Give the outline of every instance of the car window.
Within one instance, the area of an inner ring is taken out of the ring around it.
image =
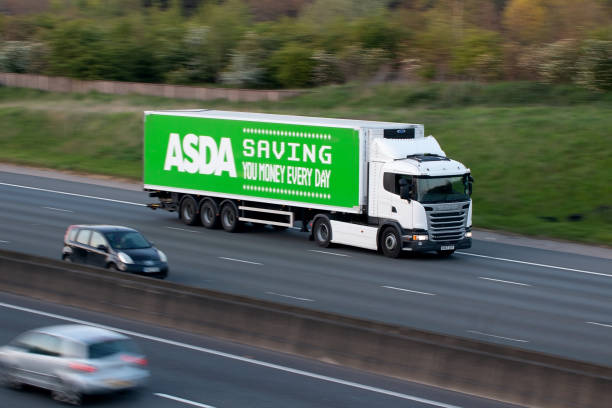
[[[152,245],[138,232],[134,231],[113,231],[105,233],[105,235],[109,242],[112,248],[120,250],[125,249],[129,249],[148,248]]]
[[[36,332],[29,332],[14,341],[14,345],[24,349],[30,353],[52,356],[59,356],[61,349],[61,342],[59,338],[48,334]]]
[[[61,351],[63,356],[77,358],[85,358],[85,347],[83,343],[79,343],[71,340],[62,340],[62,346]]]
[[[97,232],[98,231],[93,231],[91,236],[90,245],[95,248],[96,248],[100,245],[108,246],[106,240],[101,233]]]
[[[140,353],[135,343],[128,339],[117,339],[115,340],[109,340],[88,344],[88,358],[91,359],[102,358],[120,353],[140,354]]]
[[[76,242],[77,242],[84,245],[88,245],[91,234],[91,230],[81,229],[83,230],[80,230],[77,236]]]
[[[69,231],[68,240],[70,241],[74,241],[77,233],[79,229],[73,228]]]

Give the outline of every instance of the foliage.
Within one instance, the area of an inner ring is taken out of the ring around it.
[[[604,46],[589,41],[612,41],[612,3],[608,0],[292,0],[280,2],[269,0],[49,0],[46,7],[31,0],[22,3],[12,0],[4,7],[15,14],[0,15],[0,44],[3,70],[92,79],[190,84],[221,83],[231,86],[264,87],[301,87],[358,80],[379,82],[391,79],[462,80],[536,79],[548,82],[573,82],[601,90],[608,89]]]

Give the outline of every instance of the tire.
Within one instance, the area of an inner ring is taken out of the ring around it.
[[[114,263],[111,263],[107,265],[107,269],[108,269],[115,272],[120,272],[120,271]]]
[[[75,387],[70,384],[63,382],[61,382],[56,389],[51,390],[52,397],[54,400],[68,404],[77,406],[82,404],[83,400],[83,396],[81,392],[76,389]]]
[[[65,262],[70,263],[72,263],[72,261],[69,255],[66,254],[62,256],[62,260]]]
[[[396,229],[392,227],[386,227],[383,231],[380,237],[380,246],[384,255],[391,258],[398,258],[402,251],[401,239]]]
[[[456,250],[438,250],[437,252],[440,257],[448,257],[452,255],[455,251]]]
[[[200,219],[198,215],[198,209],[197,204],[195,200],[192,196],[187,196],[182,199],[180,206],[179,216],[183,223],[190,226],[197,225]]]
[[[324,218],[319,218],[315,223],[313,229],[313,236],[315,241],[318,245],[322,247],[327,248],[331,246],[331,234],[332,230],[328,219]]]
[[[238,219],[238,213],[236,208],[233,204],[228,202],[229,203],[224,204],[221,210],[220,217],[221,226],[225,231],[233,233],[238,231],[240,226],[240,222]]]
[[[220,224],[220,218],[217,214],[218,208],[212,200],[207,200],[202,203],[200,210],[200,218],[202,225],[206,228],[210,229],[214,229],[219,228]]]

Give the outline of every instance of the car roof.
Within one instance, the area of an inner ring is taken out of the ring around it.
[[[82,229],[90,229],[102,232],[121,231],[133,231],[138,232],[135,229],[123,226],[105,225],[75,225],[71,227]]]
[[[48,334],[69,339],[75,341],[88,344],[104,341],[113,340],[127,339],[128,337],[116,332],[106,329],[98,327],[76,324],[70,324],[66,325],[58,325],[43,327],[33,331]]]

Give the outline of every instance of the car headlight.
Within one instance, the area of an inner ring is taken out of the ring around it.
[[[473,232],[469,231],[465,233],[465,237],[467,238],[471,238],[472,237],[472,233]]]
[[[131,257],[130,256],[123,252],[119,252],[117,255],[120,261],[125,264],[132,264],[134,263]]]
[[[163,252],[158,249],[157,250],[157,251],[159,258],[161,262],[167,262],[167,257]]]

